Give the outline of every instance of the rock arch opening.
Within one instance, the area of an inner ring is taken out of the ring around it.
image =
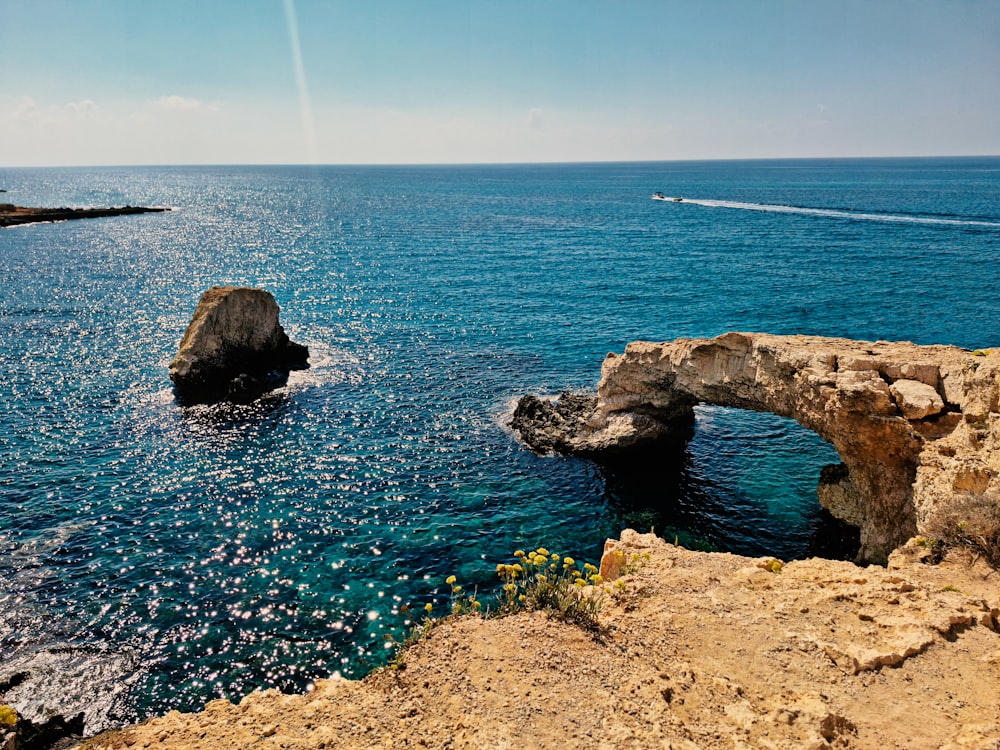
[[[607,498],[623,527],[649,530],[689,548],[731,552],[752,556],[772,555],[785,560],[816,556],[838,559],[853,559],[859,550],[858,529],[836,519],[817,502],[817,485],[824,467],[840,463],[836,451],[816,435],[790,419],[767,413],[707,405],[696,405],[693,432],[686,444],[667,446],[648,456],[603,463]]]

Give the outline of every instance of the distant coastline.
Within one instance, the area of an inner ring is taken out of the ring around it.
[[[168,208],[154,207],[131,206],[100,208],[44,208],[16,206],[12,204],[0,204],[0,227],[4,227],[41,222],[50,222],[124,215],[163,212],[171,210]]]

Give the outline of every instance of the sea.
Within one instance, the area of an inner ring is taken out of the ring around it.
[[[534,455],[506,426],[519,395],[595,391],[602,360],[631,341],[707,337],[734,330],[985,347],[1000,346],[1000,157],[443,166],[269,166],[0,169],[0,201],[29,206],[169,206],[170,212],[0,229],[0,687],[22,712],[86,713],[88,732],[267,688],[303,693],[320,677],[358,678],[387,662],[428,603],[436,616],[448,612],[451,575],[488,605],[497,588],[496,564],[537,546],[597,563],[605,540],[630,527],[694,548],[793,559],[818,554],[851,558],[851,535],[821,512],[814,492],[822,466],[839,461],[833,448],[789,419],[709,406],[698,406],[694,437],[676,456],[617,473],[584,459]],[[223,283],[261,287],[275,295],[289,337],[309,347],[311,367],[256,404],[181,407],[166,372],[202,292]],[[682,201],[651,201],[655,190]]]

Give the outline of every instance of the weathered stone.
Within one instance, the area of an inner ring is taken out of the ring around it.
[[[668,343],[632,342],[623,355],[609,354],[605,360],[593,409],[577,416],[564,414],[558,424],[551,420],[544,449],[595,457],[661,440],[681,413],[698,402],[768,412],[794,419],[835,446],[845,467],[820,490],[823,503],[835,516],[861,527],[861,561],[884,562],[891,551],[922,530],[932,527],[958,492],[1000,494],[1000,419],[996,419],[1000,397],[1000,352],[971,352],[954,347],[858,341],[817,337],[730,333],[711,339],[680,339]],[[523,439],[533,447],[530,428],[516,426]],[[547,408],[559,412],[558,401]]]
[[[908,379],[901,379],[894,382],[890,387],[891,394],[905,417],[910,420],[916,420],[938,414],[944,410],[944,401],[934,388],[922,382]]]
[[[674,439],[678,434],[687,435],[693,423],[693,412],[689,403],[681,402],[670,412],[670,418],[662,412],[655,417],[635,412],[624,412],[610,415],[607,419],[589,424],[594,429],[582,435],[575,427],[594,417],[597,399],[592,396],[565,393],[555,400],[544,399],[529,395],[521,398],[516,407],[510,424],[537,453],[559,452],[608,460],[638,448]]]
[[[823,467],[817,489],[819,504],[837,518],[849,524],[860,528],[864,524],[865,512],[865,505],[858,489],[851,478],[849,471],[844,464],[836,464]]]
[[[284,383],[290,370],[308,368],[308,348],[290,341],[279,322],[279,308],[272,295],[264,290],[238,287],[214,287],[204,293],[181,341],[179,351],[170,365],[169,374],[179,400],[185,403],[196,403],[229,400],[240,402],[249,401]]]

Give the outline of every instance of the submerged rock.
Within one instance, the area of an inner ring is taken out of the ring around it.
[[[933,536],[957,501],[973,493],[988,507],[1000,501],[1000,351],[967,351],[956,347],[751,333],[730,333],[711,339],[683,339],[662,343],[637,341],[627,345],[624,355],[609,354],[604,363],[596,401],[566,409],[559,402],[523,401],[512,425],[531,448],[599,458],[660,443],[684,411],[699,403],[761,411],[792,418],[836,447],[844,466],[825,473],[821,482],[820,501],[834,516],[861,528],[860,561],[885,563],[889,553],[918,533]]]
[[[186,404],[222,401],[249,402],[286,382],[289,371],[308,368],[308,350],[306,346],[290,341],[279,322],[279,308],[272,294],[260,289],[217,285],[204,293],[181,341],[178,353],[169,366],[169,374],[179,401]]]

